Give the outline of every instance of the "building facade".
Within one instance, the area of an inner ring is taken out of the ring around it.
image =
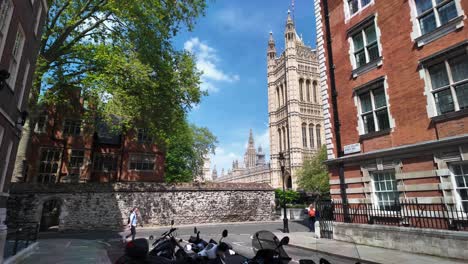
[[[284,35],[285,45],[284,52],[277,56],[275,43],[272,32],[268,42],[267,57],[268,99],[271,169],[271,185],[276,188],[281,187],[282,183],[281,169],[278,163],[279,152],[283,152],[287,160],[285,181],[288,188],[297,188],[296,179],[296,170],[301,168],[304,160],[312,157],[323,144],[324,132],[322,104],[322,96],[319,90],[319,68],[316,51],[305,45],[296,32],[294,22],[288,12]]]
[[[252,130],[250,130],[248,145],[245,152],[244,157],[244,162],[243,164],[236,160],[232,162],[232,167],[227,174],[222,173],[221,176],[216,179],[217,182],[225,182],[262,183],[266,183],[271,184],[271,178],[270,165],[265,162],[265,155],[260,145],[256,150]]]
[[[434,1],[410,0],[406,1],[390,0],[315,0],[315,6],[317,22],[318,52],[325,117],[325,129],[332,198],[346,200],[349,204],[362,203],[385,209],[391,208],[398,200],[415,199],[422,204],[440,204],[468,212],[468,95],[468,34],[466,16],[468,8],[468,1],[456,0]]]
[[[94,116],[92,110],[78,92],[74,91],[65,98],[77,98],[64,104],[56,105],[45,105],[40,107],[37,114],[37,122],[32,132],[31,145],[27,153],[26,164],[26,172],[22,175],[15,175],[14,182],[29,182],[42,184],[57,183],[113,182],[120,181],[163,182],[164,168],[164,155],[158,148],[148,131],[144,126],[130,130],[125,133],[118,131],[105,122]],[[113,126],[118,126],[119,118],[115,117]]]
[[[6,213],[6,203],[18,146],[26,116],[27,100],[32,83],[36,60],[39,49],[42,31],[48,9],[47,1],[43,0],[34,1],[26,0],[1,0],[0,5],[0,258],[3,258],[3,251],[7,230],[4,224]]]

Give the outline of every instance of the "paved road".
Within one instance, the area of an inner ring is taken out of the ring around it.
[[[26,259],[23,263],[39,264],[46,263],[114,263],[116,259],[123,254],[122,233],[110,232],[76,233],[44,233],[40,234],[40,245],[39,250]],[[235,251],[244,256],[249,257],[253,257],[253,252],[251,246],[251,235],[260,230],[268,230],[274,232],[280,232],[282,225],[281,221],[271,223],[250,223],[234,224],[200,225],[196,227],[200,230],[203,238],[207,239],[212,238],[219,241],[223,229],[227,229],[229,234],[225,241],[232,243]],[[324,257],[313,251],[288,246],[285,249],[293,260],[292,263],[298,263],[298,260],[306,258],[312,259],[318,263],[318,258]],[[151,235],[157,237],[169,228],[141,228],[137,229],[137,237],[143,237],[147,238]],[[186,239],[193,233],[193,226],[186,226],[182,227],[178,227],[178,237]],[[292,222],[290,225],[290,232],[302,232],[307,231],[307,227],[298,222]],[[345,260],[334,257],[327,256],[331,263],[351,263]]]

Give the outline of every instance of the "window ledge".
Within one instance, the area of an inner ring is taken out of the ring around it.
[[[381,136],[390,134],[391,130],[390,128],[384,130],[373,132],[366,134],[360,135],[359,140],[360,138],[360,141],[367,139],[369,139]]]
[[[440,122],[446,121],[459,118],[461,117],[468,116],[468,109],[463,109],[461,110],[444,114],[432,117],[431,120],[431,121],[435,123]]]
[[[464,25],[463,19],[463,15],[461,15],[453,19],[446,24],[439,27],[432,31],[420,36],[415,39],[416,42],[418,47],[421,47],[446,35],[454,31],[463,27]]]
[[[381,66],[382,64],[382,57],[379,57],[379,58],[364,65],[360,67],[353,70],[352,72],[352,76],[354,79],[358,77],[358,76],[370,71]]]

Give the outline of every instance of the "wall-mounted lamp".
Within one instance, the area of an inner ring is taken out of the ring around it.
[[[29,114],[27,111],[22,111],[19,116],[16,124],[19,125],[24,126],[24,125],[26,122],[26,120]]]
[[[6,85],[6,80],[10,77],[10,73],[6,70],[2,69],[1,71],[0,69],[0,90],[2,90],[7,84]]]

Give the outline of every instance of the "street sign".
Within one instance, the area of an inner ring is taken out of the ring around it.
[[[354,143],[356,144],[345,145],[344,148],[344,154],[349,154],[359,152],[361,151],[360,144],[361,143]]]

